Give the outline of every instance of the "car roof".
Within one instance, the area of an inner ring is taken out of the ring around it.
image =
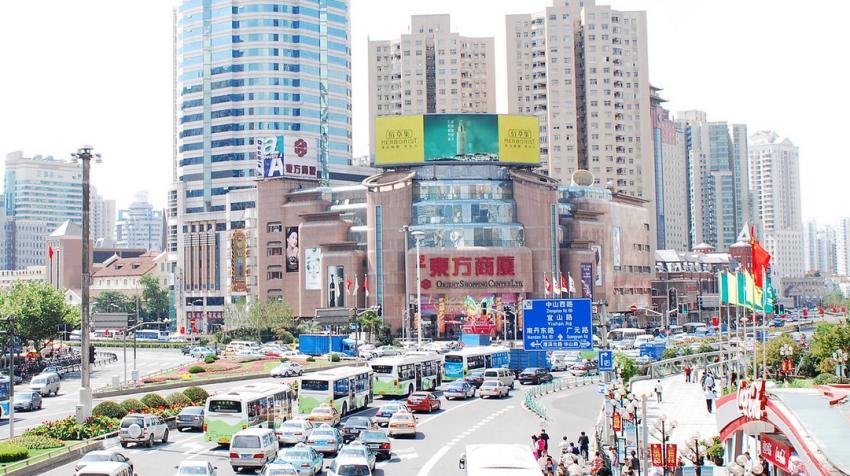
[[[187,460],[180,463],[179,466],[184,467],[191,467],[195,466],[202,467],[207,467],[208,463],[207,461],[193,460]]]
[[[110,473],[113,471],[120,470],[129,466],[125,463],[121,462],[105,461],[100,462],[96,462],[88,464],[78,472],[78,474],[95,473],[100,473],[105,472]]]

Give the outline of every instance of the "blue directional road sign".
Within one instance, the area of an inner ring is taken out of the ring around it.
[[[525,350],[539,351],[572,350],[592,350],[593,343],[592,339],[593,331],[591,313],[591,299],[531,299],[523,301],[523,311],[524,331],[523,338]]]
[[[602,350],[598,352],[598,371],[613,371],[613,351],[607,350]]]

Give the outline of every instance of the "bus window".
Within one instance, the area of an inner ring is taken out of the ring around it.
[[[345,397],[349,395],[349,383],[348,379],[343,379],[335,380],[334,385],[334,399]]]
[[[305,379],[301,381],[300,389],[304,390],[324,392],[328,390],[328,381],[322,380],[307,380]]]
[[[393,370],[393,367],[388,365],[375,365],[377,366],[372,366],[372,370],[376,373],[381,374],[391,374]]]
[[[240,401],[230,400],[211,400],[210,405],[209,412],[216,413],[242,413],[242,405]]]

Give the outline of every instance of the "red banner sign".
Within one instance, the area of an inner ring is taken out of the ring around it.
[[[666,459],[665,463],[667,468],[676,468],[678,459],[677,454],[677,444],[667,443],[666,446]]]
[[[740,414],[750,419],[759,420],[764,419],[767,400],[764,380],[757,380],[748,385],[746,381],[742,381],[737,393],[737,406]]]
[[[761,445],[761,449],[760,453],[765,459],[786,471],[789,471],[790,458],[792,451],[792,447],[788,441],[780,435],[760,434]]]
[[[427,268],[430,277],[467,277],[474,276],[479,277],[488,276],[515,276],[515,256],[481,256],[473,258],[460,256],[446,257],[430,257],[426,263],[426,256],[420,256],[420,268]]]
[[[662,447],[662,445],[653,443],[654,444],[650,444],[651,464],[656,467],[660,467],[664,465]]]
[[[720,321],[719,316],[712,316],[712,327],[718,328],[719,326],[720,328]]]
[[[618,432],[622,431],[622,417],[620,413],[615,411],[612,416],[612,428],[614,432]]]

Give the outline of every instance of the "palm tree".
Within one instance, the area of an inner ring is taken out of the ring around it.
[[[315,320],[311,319],[303,322],[297,326],[297,330],[299,334],[311,334],[323,332],[319,323]]]
[[[371,341],[375,330],[383,321],[381,317],[377,315],[376,311],[371,310],[367,310],[358,315],[358,322],[361,327],[362,328],[366,327],[369,331],[370,342]]]

